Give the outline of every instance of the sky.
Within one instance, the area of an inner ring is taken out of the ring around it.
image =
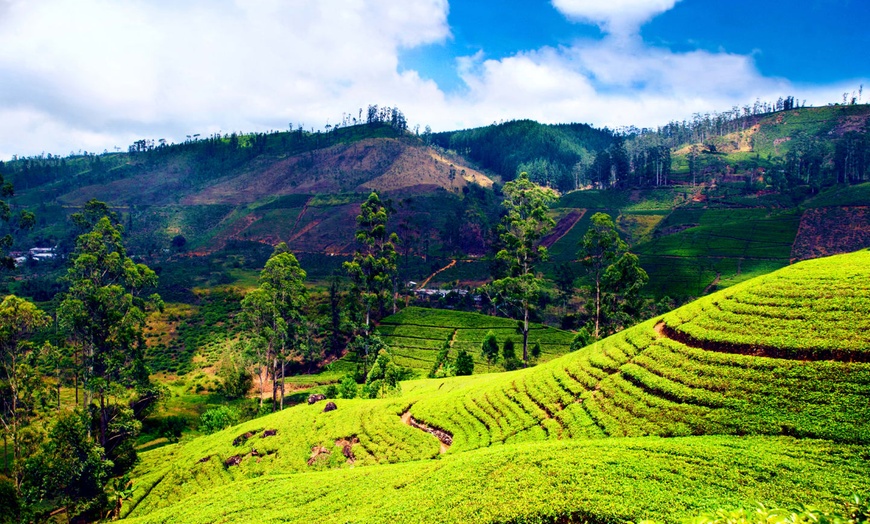
[[[186,135],[281,130],[291,126],[320,130],[372,104],[401,108],[411,125],[438,131],[461,129],[526,117],[545,123],[583,122],[598,127],[653,127],[691,116],[791,95],[810,106],[832,103],[870,83],[870,4],[865,0],[801,0],[788,4],[775,0],[0,0],[0,157],[124,150],[139,138],[182,142]]]

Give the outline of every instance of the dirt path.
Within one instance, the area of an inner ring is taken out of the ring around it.
[[[718,271],[717,274],[715,278],[704,290],[702,294],[703,295],[705,295],[709,293],[720,281],[721,274]]]
[[[456,265],[457,261],[456,259],[453,259],[448,265],[436,271],[425,280],[418,286],[418,289],[423,289],[435,276],[444,271]]]
[[[440,447],[439,454],[445,454],[452,444],[452,435],[442,430],[430,427],[415,420],[411,415],[410,410],[408,410],[401,415],[402,422],[410,426],[429,433],[436,437],[440,442]]]
[[[570,232],[573,228],[582,218],[585,215],[586,209],[574,209],[557,223],[552,232],[541,240],[541,245],[549,248]]]

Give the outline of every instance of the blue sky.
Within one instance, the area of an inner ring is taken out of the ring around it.
[[[870,3],[859,0],[803,0],[788,5],[776,0],[682,0],[666,12],[655,17],[641,28],[640,35],[648,45],[684,52],[702,49],[711,52],[724,51],[752,56],[759,71],[764,76],[786,78],[795,83],[818,84],[836,83],[866,77],[870,69]],[[546,46],[569,46],[578,39],[602,39],[605,35],[595,24],[570,21],[547,0],[477,0],[451,3],[448,19],[453,37],[443,42],[405,50],[400,55],[400,68],[417,70],[447,91],[461,90],[464,85],[453,64],[456,57],[483,51],[488,58],[498,59]]]
[[[445,131],[528,117],[545,123],[584,122],[601,127],[662,125],[671,120],[790,95],[813,106],[835,102],[870,81],[870,3],[865,0],[804,0],[789,4],[770,0],[43,0],[0,0],[0,159],[18,155],[122,150],[141,137],[181,142],[186,135],[286,129],[290,125],[320,130],[371,104],[401,108],[411,124]]]

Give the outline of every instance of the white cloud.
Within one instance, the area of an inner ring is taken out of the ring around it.
[[[553,6],[569,19],[596,24],[607,33],[622,34],[633,33],[645,22],[657,15],[671,9],[680,0],[551,0]]]
[[[330,119],[372,103],[395,104],[441,95],[434,84],[413,73],[397,72],[399,49],[448,39],[447,0],[294,0],[195,0],[191,2],[140,0],[0,0],[0,111],[18,116],[0,121],[0,157],[39,152],[65,153],[72,149],[100,150],[115,145],[124,147],[131,142],[105,144],[107,138],[163,137],[179,140],[189,133],[284,128],[290,122],[320,129]]]

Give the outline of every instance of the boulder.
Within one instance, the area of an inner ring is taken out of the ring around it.
[[[330,401],[325,406],[323,410],[323,412],[327,412],[332,411],[337,409],[337,407],[335,403]]]
[[[308,397],[307,402],[310,405],[315,403],[326,399],[326,396],[322,394],[313,394]]]

